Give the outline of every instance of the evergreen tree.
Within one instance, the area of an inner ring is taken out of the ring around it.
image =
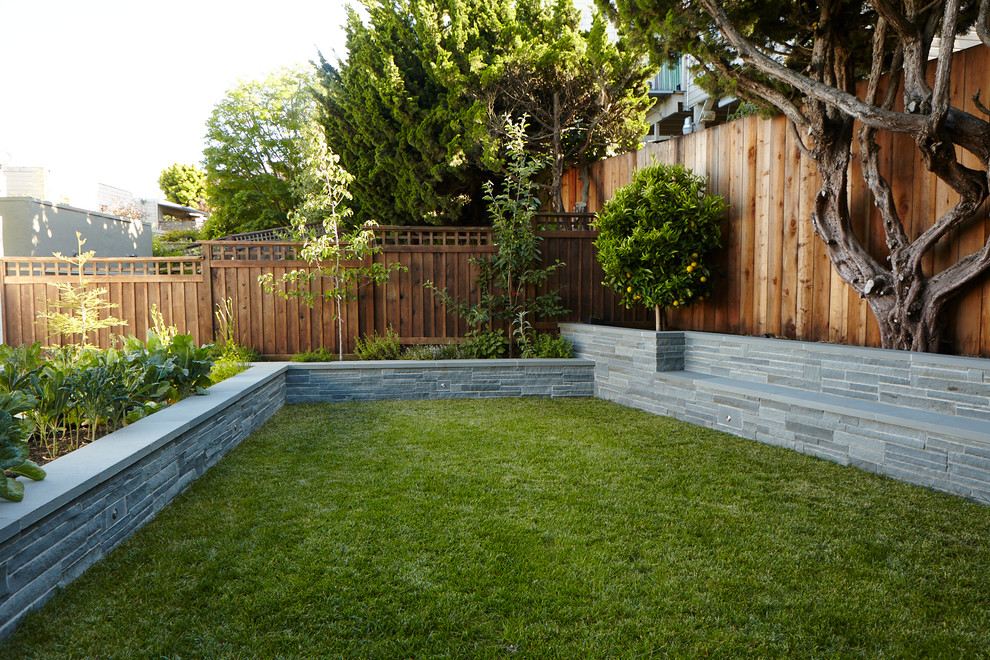
[[[346,27],[348,59],[334,64],[321,59],[318,100],[328,142],[355,180],[351,188],[355,219],[398,224],[439,224],[480,223],[485,216],[483,182],[504,173],[503,130],[505,113],[517,121],[525,115],[532,117],[527,149],[552,157],[549,189],[558,191],[563,168],[605,156],[616,148],[629,148],[640,134],[646,96],[645,75],[642,58],[608,41],[602,21],[597,19],[590,31],[581,31],[572,0],[363,0],[368,20],[351,10]],[[557,112],[548,125],[537,113],[554,92],[569,105],[566,113]],[[538,86],[539,92],[523,99],[519,87]]]

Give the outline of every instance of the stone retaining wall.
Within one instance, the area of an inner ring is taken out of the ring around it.
[[[133,533],[286,403],[317,401],[528,396],[562,397],[593,396],[593,362],[585,360],[489,360],[485,361],[399,362],[364,362],[317,364],[257,363],[250,369],[209,389],[208,395],[190,397],[46,465],[46,480],[25,483],[25,497],[21,503],[0,502],[0,640],[8,635],[25,614],[41,605]]]
[[[577,355],[595,360],[595,394],[601,398],[815,456],[988,503],[990,502],[990,360],[696,332],[657,332],[575,324],[561,324],[561,333],[574,343]]]
[[[46,465],[46,480],[26,483],[24,500],[19,503],[0,502],[0,639],[9,634],[28,611],[35,609],[133,533],[232,448],[264,423],[284,402],[283,366],[261,365],[212,388],[208,396],[191,397]]]
[[[288,403],[355,400],[484,398],[529,396],[558,397],[591,397],[594,393],[594,362],[587,360],[561,359],[521,360],[499,360],[337,362],[293,365],[286,376],[286,398]]]

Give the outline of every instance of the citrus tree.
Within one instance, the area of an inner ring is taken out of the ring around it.
[[[719,224],[727,207],[721,197],[706,194],[706,180],[680,165],[655,164],[638,171],[631,183],[619,189],[599,213],[595,224],[600,233],[595,242],[598,258],[605,273],[604,285],[613,288],[627,307],[643,305],[653,307],[656,312],[656,327],[658,331],[666,329],[666,310],[682,308],[709,297],[712,291],[714,266],[710,257],[720,246],[721,233]]]

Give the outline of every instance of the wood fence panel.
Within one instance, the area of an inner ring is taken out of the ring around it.
[[[637,152],[634,162],[626,155],[597,163],[591,168],[600,197],[593,196],[588,211],[596,211],[637,169],[652,162],[681,163],[710,178],[710,190],[722,194],[730,205],[720,262],[727,279],[704,309],[671,314],[671,322],[680,327],[747,334],[769,333],[785,337],[873,346],[879,345],[879,329],[867,305],[834,273],[821,240],[814,233],[809,219],[822,181],[813,164],[801,154],[783,116],[766,121],[754,115],[697,133],[646,146]],[[908,236],[915,239],[956,203],[958,196],[924,167],[910,136],[879,134],[880,167],[889,184]],[[990,277],[980,283],[946,308],[948,351],[990,357]],[[850,174],[849,203],[854,232],[874,257],[886,259],[886,241],[870,192],[861,180],[858,145],[854,145]],[[990,234],[990,203],[979,211],[970,225],[943,238],[923,264],[925,271],[941,270],[961,257],[982,248]],[[970,93],[990,78],[990,50],[979,46],[956,53],[953,65],[961,72],[952,79],[953,101],[964,110],[980,115]],[[963,165],[977,165],[972,155],[960,153]]]

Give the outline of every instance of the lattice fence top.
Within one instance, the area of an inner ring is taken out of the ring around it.
[[[383,226],[375,228],[376,239],[382,246],[487,246],[492,244],[492,229],[487,227],[440,227],[434,228],[391,226]]]
[[[85,277],[130,277],[200,275],[203,271],[200,258],[150,257],[148,258],[136,258],[114,259],[106,258],[92,259],[83,265],[81,274]],[[78,277],[81,270],[78,265],[52,258],[45,259],[23,258],[9,258],[4,260],[6,277]]]
[[[258,243],[242,241],[215,241],[203,243],[204,250],[208,250],[212,260],[217,261],[298,261],[303,260],[299,254],[302,248],[301,243],[283,241]]]

